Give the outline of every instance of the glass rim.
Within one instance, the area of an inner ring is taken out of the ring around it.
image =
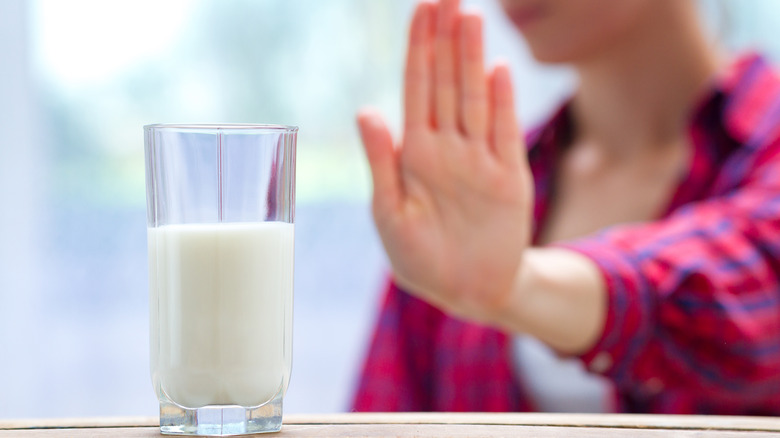
[[[189,131],[203,132],[214,131],[254,131],[285,132],[290,133],[297,132],[299,128],[293,125],[261,124],[244,123],[157,123],[143,126],[145,131],[158,130]]]

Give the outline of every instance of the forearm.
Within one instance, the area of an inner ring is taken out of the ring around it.
[[[532,248],[525,251],[515,284],[506,304],[495,321],[503,328],[515,332],[525,333],[536,337],[562,353],[575,354],[585,352],[596,343],[602,332],[605,324],[607,304],[607,292],[601,272],[594,262],[577,252],[555,248]]]

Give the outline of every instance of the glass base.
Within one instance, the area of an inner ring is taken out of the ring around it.
[[[258,407],[248,408],[237,406],[209,406],[195,409],[185,408],[169,401],[160,401],[160,429],[162,434],[177,435],[222,436],[277,432],[281,430],[282,424],[282,390],[272,400]]]

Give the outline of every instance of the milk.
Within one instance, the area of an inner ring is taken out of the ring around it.
[[[168,225],[148,229],[148,241],[150,272],[151,344],[151,366],[153,383],[158,394],[162,391],[173,402],[186,408],[197,408],[209,405],[224,405],[257,406],[271,400],[277,393],[286,391],[291,361],[294,226],[287,222]]]

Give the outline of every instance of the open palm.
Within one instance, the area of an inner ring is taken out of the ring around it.
[[[374,180],[373,212],[377,226],[398,282],[411,292],[449,312],[478,320],[503,304],[517,276],[523,252],[529,242],[533,189],[515,111],[508,68],[500,64],[487,75],[484,68],[481,19],[478,15],[460,12],[457,0],[443,0],[439,3],[419,3],[412,20],[405,76],[404,134],[399,146],[394,146],[391,134],[380,116],[372,111],[360,112],[358,121]]]

